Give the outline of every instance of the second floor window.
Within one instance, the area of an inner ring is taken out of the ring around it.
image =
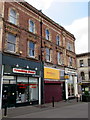
[[[29,41],[29,56],[31,57],[35,57],[35,43],[31,41]]]
[[[56,43],[59,47],[60,45],[60,37],[58,36],[56,36]]]
[[[35,25],[33,21],[31,19],[29,22],[29,31],[33,33],[35,32]]]
[[[7,39],[7,51],[16,52],[16,36],[12,34],[8,34]]]
[[[46,61],[51,61],[51,53],[50,55],[51,51],[49,48],[46,48]]]
[[[17,23],[17,15],[15,10],[14,9],[10,9],[9,22],[10,22],[16,25]]]
[[[50,40],[50,33],[48,29],[47,28],[45,32],[46,36],[46,39],[49,40]]]
[[[80,60],[80,67],[83,67],[84,65],[83,60]]]
[[[73,51],[72,44],[70,43],[67,44],[67,49],[71,51]]]

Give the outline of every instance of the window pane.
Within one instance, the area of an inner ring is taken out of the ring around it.
[[[49,40],[49,34],[50,36],[49,30],[46,30],[46,39]]]
[[[46,48],[46,60],[50,61],[50,49],[48,48]]]
[[[46,54],[49,55],[49,50],[50,49],[46,48]]]
[[[16,42],[16,36],[12,35],[13,34],[8,34],[8,42],[15,44]]]
[[[23,103],[28,101],[28,78],[24,77],[17,77],[17,85],[16,98],[16,103]]]
[[[12,34],[8,34],[7,43],[7,50],[15,52],[16,42],[16,36],[15,36]]]
[[[10,12],[10,16],[15,17],[16,17],[16,13],[15,10],[11,9]]]
[[[34,34],[34,22],[32,21],[30,21],[30,32],[33,32]]]
[[[84,60],[80,60],[80,67],[83,67],[84,66],[83,61]]]
[[[58,36],[56,36],[56,39],[57,45],[60,45],[60,37]]]
[[[15,45],[8,43],[7,46],[7,50],[15,52]]]
[[[30,49],[34,50],[35,44],[32,42],[31,41],[29,45]]]
[[[30,78],[29,76],[29,101],[39,100],[38,99],[38,79],[36,78]]]
[[[17,21],[16,15],[16,11],[12,9],[10,11],[9,21],[14,24],[16,24],[16,19]]]
[[[29,42],[29,55],[31,56],[35,56],[35,43],[31,42]]]

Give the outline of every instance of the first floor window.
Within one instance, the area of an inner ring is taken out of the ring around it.
[[[84,65],[83,60],[80,60],[80,67],[83,67]]]
[[[31,41],[29,43],[29,56],[31,57],[35,57],[35,43]]]
[[[12,34],[9,33],[7,39],[7,50],[12,52],[16,52],[16,36]]]
[[[57,54],[58,64],[62,64],[61,55],[61,53],[59,51]]]
[[[84,72],[81,72],[81,76],[82,80],[85,80],[85,76]]]
[[[72,57],[69,57],[69,63],[71,67],[72,65]]]
[[[50,50],[49,48],[46,48],[46,59],[47,61],[51,61]]]

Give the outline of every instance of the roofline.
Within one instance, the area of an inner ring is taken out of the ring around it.
[[[68,34],[72,37],[73,37],[74,41],[75,39],[75,38],[73,34],[72,34],[63,27],[54,21],[44,14],[39,10],[34,7],[27,2],[26,1],[22,2],[19,3],[25,6],[29,9],[31,9],[31,10],[39,15],[44,18],[48,21],[52,23],[54,25]]]
[[[76,54],[76,57],[86,56],[90,56],[90,52],[85,52],[87,53]]]

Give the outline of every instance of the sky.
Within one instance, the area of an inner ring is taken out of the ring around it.
[[[80,54],[83,53],[88,52],[88,0],[67,0],[67,3],[66,0],[63,0],[63,3],[62,0],[26,0],[27,2],[39,10],[42,10],[42,12],[57,23],[64,27],[67,30],[74,35],[76,39],[75,44],[75,48],[76,54]]]

